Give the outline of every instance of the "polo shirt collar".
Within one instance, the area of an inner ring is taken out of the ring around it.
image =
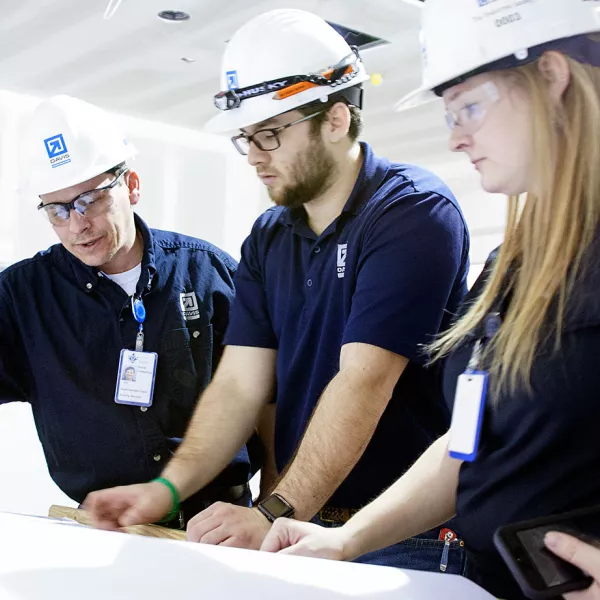
[[[154,242],[152,233],[146,224],[138,215],[134,213],[134,218],[136,230],[142,234],[144,245],[141,267],[141,273],[136,292],[141,293],[145,288],[150,289],[156,282],[157,278],[156,259]],[[72,267],[76,279],[79,286],[87,293],[92,292],[95,288],[100,277],[98,268],[88,266],[72,254],[61,245],[62,253],[66,260]]]

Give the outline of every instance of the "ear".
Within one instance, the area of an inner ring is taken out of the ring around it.
[[[133,206],[139,202],[140,198],[140,180],[138,175],[134,170],[130,170],[127,175],[126,181],[129,191],[130,204]]]
[[[347,105],[343,102],[337,102],[328,110],[327,118],[323,124],[323,132],[326,139],[333,143],[337,143],[346,137],[349,131],[351,119],[351,114]]]
[[[539,70],[549,85],[549,89],[552,97],[555,101],[560,101],[571,80],[571,70],[567,59],[562,53],[554,51],[549,51],[544,53],[537,63]]]

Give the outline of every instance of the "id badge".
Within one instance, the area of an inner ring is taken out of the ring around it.
[[[458,379],[450,430],[450,439],[448,448],[450,457],[470,462],[474,461],[476,457],[483,418],[488,384],[488,373],[480,371],[462,373]]]
[[[148,407],[152,405],[157,361],[157,354],[152,352],[137,352],[139,351],[121,350],[115,396],[115,402],[119,404],[125,404],[137,406]]]

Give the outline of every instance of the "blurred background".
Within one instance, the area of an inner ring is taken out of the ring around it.
[[[505,216],[505,198],[487,195],[479,188],[478,175],[469,161],[448,151],[448,134],[438,101],[406,113],[394,113],[393,106],[398,99],[420,84],[419,0],[304,0],[300,1],[142,0],[0,0],[0,268],[32,255],[55,242],[53,231],[36,210],[36,199],[19,192],[28,175],[18,165],[20,121],[43,97],[65,92],[114,112],[139,153],[133,165],[141,177],[142,200],[137,211],[153,227],[174,230],[209,240],[239,259],[239,248],[256,217],[271,204],[254,172],[226,138],[203,133],[203,125],[216,112],[211,99],[219,90],[220,60],[227,40],[240,25],[257,14],[276,8],[301,8],[319,14],[344,34],[350,44],[358,45],[372,81],[365,84],[363,139],[370,143],[376,152],[395,161],[415,163],[429,168],[442,177],[458,197],[471,231],[471,282],[477,277],[489,252],[501,242]],[[0,406],[0,510],[44,514],[51,503],[74,504],[57,489],[48,476],[28,405]]]

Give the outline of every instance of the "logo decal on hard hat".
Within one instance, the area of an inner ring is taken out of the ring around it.
[[[71,162],[70,156],[62,134],[58,134],[44,140],[45,147],[53,169],[54,168]]]
[[[228,87],[229,90],[236,89],[240,88],[239,87],[237,72],[237,71],[233,70],[231,71],[227,71],[226,74],[227,81]]]

